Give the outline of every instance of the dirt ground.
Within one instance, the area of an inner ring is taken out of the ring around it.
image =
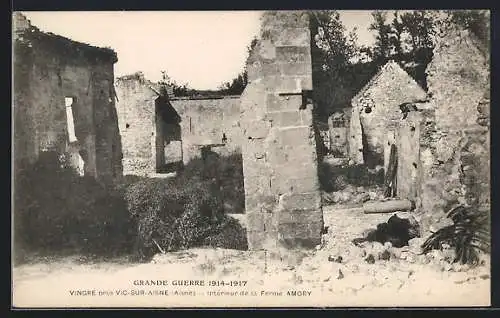
[[[488,255],[483,255],[484,264],[472,269],[464,266],[450,265],[440,254],[420,256],[411,249],[384,248],[381,244],[367,243],[363,246],[354,246],[350,241],[356,237],[360,237],[364,230],[387,220],[391,214],[366,215],[359,209],[330,206],[324,208],[325,225],[329,227],[322,247],[312,251],[282,251],[278,253],[241,251],[217,249],[191,249],[186,251],[155,256],[150,263],[140,264],[128,262],[125,258],[104,262],[90,262],[77,256],[51,259],[38,258],[13,269],[13,306],[58,307],[64,306],[83,307],[136,307],[255,307],[260,306],[279,307],[283,306],[322,307],[451,306],[488,306],[490,302],[490,261]],[[369,254],[374,254],[374,262],[370,263],[365,260]],[[383,260],[378,257],[385,250],[390,251]],[[157,285],[150,285],[152,279]]]

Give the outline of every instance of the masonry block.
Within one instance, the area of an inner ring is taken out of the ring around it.
[[[304,90],[312,90],[312,75],[303,75],[285,76],[278,73],[275,75],[266,77],[266,80],[272,88],[267,89],[268,92],[279,93],[300,93]]]
[[[284,178],[281,176],[275,176],[271,177],[271,183],[270,185],[271,193],[277,195],[287,193],[299,193],[310,192],[319,190],[319,184],[317,176],[311,173],[311,177],[296,177]]]
[[[293,63],[307,63],[310,67],[311,63],[311,53],[309,47],[299,46],[287,46],[283,47],[277,47],[275,52],[276,52],[276,62]]]
[[[267,96],[267,104],[266,102],[268,112],[281,111],[298,111],[302,105],[302,96],[298,95],[280,96],[274,93],[268,93]]]
[[[266,137],[269,133],[269,128],[270,130],[271,126],[269,122],[264,120],[252,120],[250,121],[246,121],[241,123],[241,126],[243,130],[243,134],[246,139],[262,139]]]
[[[301,193],[295,194],[287,193],[280,196],[279,203],[280,208],[286,210],[295,210],[317,209],[321,208],[321,195],[316,191],[308,193]]]
[[[278,232],[271,232],[251,231],[247,231],[247,238],[250,251],[251,250],[274,250],[278,248]]]
[[[269,194],[270,186],[270,177],[265,175],[261,175],[257,176],[245,177],[245,192],[246,196],[250,196],[258,194],[259,195],[265,195]]]
[[[298,222],[291,223],[283,223],[279,224],[278,229],[281,237],[286,240],[305,239],[317,238],[321,232],[323,228],[323,223],[321,222],[308,223]]]
[[[273,127],[301,126],[303,124],[302,121],[301,113],[298,111],[284,111],[280,112],[273,112],[267,113],[267,118],[273,123],[271,123]]]
[[[303,125],[312,126],[313,124],[312,105],[307,105],[309,106],[305,109],[303,109],[299,110],[300,116],[301,116],[301,120]]]
[[[282,63],[277,64],[279,69],[280,74],[283,76],[307,76],[307,75],[311,76],[312,72],[311,64],[309,63],[304,62],[296,63],[282,62]]]
[[[281,209],[281,206],[280,209],[278,224],[293,223],[309,223],[322,222],[322,211],[321,207],[319,208],[295,209]]]
[[[303,105],[303,91],[312,89],[311,63],[308,21],[308,15],[303,12],[266,12],[263,16],[260,41],[249,57],[248,64],[258,68],[257,80],[250,80],[242,96],[241,117],[242,127],[245,132],[243,150],[246,198],[246,209],[249,214],[248,240],[250,249],[274,249],[280,244],[289,247],[311,247],[317,245],[321,239],[322,219],[321,201],[317,171],[317,158],[314,132],[312,128],[312,106]],[[262,140],[257,149],[252,149],[249,140]],[[264,69],[264,64],[270,67]],[[264,154],[260,153],[264,147]]]
[[[300,28],[286,28],[282,30],[278,35],[275,41],[276,47],[291,46],[298,47],[296,46],[310,47],[310,32],[308,28],[298,27]]]
[[[287,145],[294,145],[299,140],[307,142],[309,139],[314,137],[313,133],[311,128],[306,126],[300,126],[298,127],[289,127],[283,128],[278,130],[279,140],[280,144]]]

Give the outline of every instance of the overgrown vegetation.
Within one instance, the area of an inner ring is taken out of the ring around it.
[[[245,210],[244,177],[243,174],[243,161],[241,153],[235,153],[225,156],[221,156],[209,151],[205,155],[205,159],[198,157],[193,159],[184,166],[182,173],[185,179],[199,179],[212,180],[217,183],[224,206],[225,213],[243,214]]]
[[[325,121],[334,112],[350,106],[351,99],[373,76],[381,66],[391,59],[399,63],[423,88],[427,89],[425,68],[432,59],[433,37],[442,25],[452,25],[464,28],[477,36],[485,47],[489,47],[490,37],[489,11],[485,10],[456,10],[439,12],[434,10],[429,10],[381,11],[372,11],[373,22],[368,28],[375,33],[375,42],[372,46],[358,45],[355,29],[349,32],[343,24],[338,11],[334,10],[311,11],[311,29],[312,41],[311,50],[313,61],[313,84],[317,106],[315,110],[319,120]]]
[[[39,161],[32,165],[28,165],[16,174],[15,180],[14,203],[14,233],[16,250],[56,253],[67,251],[107,256],[130,252],[134,240],[135,230],[127,211],[125,202],[118,192],[97,182],[92,177],[80,177],[72,168],[59,160],[57,152],[41,152]]]
[[[427,253],[434,249],[443,249],[445,243],[455,249],[455,254],[454,263],[459,262],[463,264],[468,264],[475,265],[479,264],[479,251],[490,253],[490,224],[489,211],[484,211],[458,205],[450,210],[446,216],[453,220],[453,224],[440,229],[428,237],[422,246],[422,252]]]
[[[144,260],[158,252],[178,250],[198,246],[205,246],[240,249],[247,249],[245,231],[236,220],[225,214],[244,212],[244,199],[241,154],[226,157],[212,156],[202,159],[196,159],[186,165],[179,175],[171,179],[128,178],[118,187],[104,186],[91,177],[81,177],[54,152],[43,152],[36,164],[28,166],[17,174],[15,180],[15,236],[16,252],[58,253],[63,252],[91,255],[110,256],[135,253]]]
[[[227,158],[215,156],[200,159],[195,159],[186,165],[183,172],[174,178],[168,179],[146,179],[131,185],[126,191],[126,199],[128,203],[129,210],[138,223],[138,239],[136,247],[136,251],[141,258],[148,258],[155,253],[173,251],[193,247],[206,246],[239,249],[247,249],[246,235],[244,230],[236,220],[226,215],[225,210],[234,211],[225,207],[224,203],[236,203],[238,210],[244,202],[244,197],[233,194],[237,185],[228,178],[231,173],[238,172],[238,167],[232,163],[237,161],[236,156]]]

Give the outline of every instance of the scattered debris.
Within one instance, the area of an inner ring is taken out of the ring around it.
[[[366,262],[370,264],[374,264],[375,262],[375,257],[371,254],[369,254],[365,260]]]
[[[339,274],[337,278],[338,279],[343,279],[344,277],[344,275],[340,269],[339,270]]]
[[[379,259],[385,260],[389,260],[391,256],[390,252],[388,250],[384,250],[379,257]]]
[[[352,240],[352,243],[358,246],[360,243],[367,242],[378,242],[384,244],[389,241],[392,246],[399,248],[408,244],[409,240],[418,237],[420,232],[419,225],[413,217],[405,218],[401,218],[395,213],[387,222],[378,224],[376,229],[369,231],[363,238],[356,238]]]

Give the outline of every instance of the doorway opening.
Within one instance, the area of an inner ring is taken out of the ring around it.
[[[168,173],[175,172],[181,169],[183,165],[183,161],[181,133],[181,129],[180,124],[181,118],[166,97],[158,97],[155,101],[155,128],[156,133],[155,144],[156,159],[155,157],[156,167],[156,173]]]

